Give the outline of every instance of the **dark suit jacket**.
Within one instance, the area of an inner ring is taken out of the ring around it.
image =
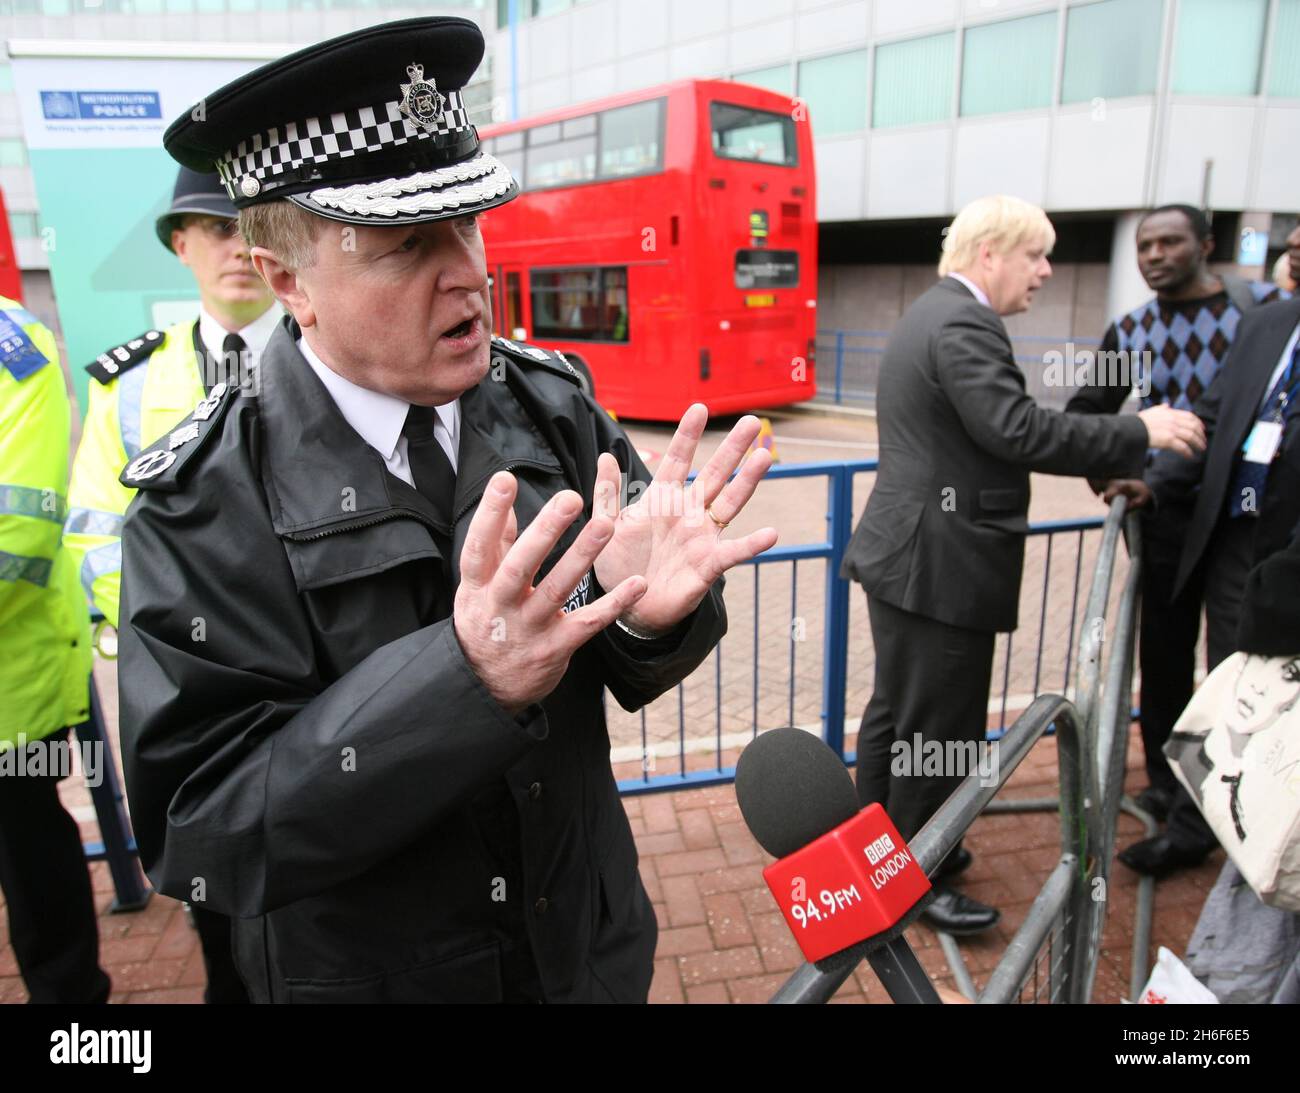
[[[981,632],[1016,628],[1030,488],[1029,472],[1106,477],[1138,473],[1149,441],[1144,424],[1134,416],[1070,415],[1041,409],[1028,394],[1002,319],[955,279],[945,277],[912,305],[893,330],[881,364],[877,403],[880,438],[880,466],[874,490],[846,554],[841,574],[859,581],[870,594],[900,609]]]
[[[1244,592],[1237,637],[1237,648],[1245,652],[1271,656],[1289,656],[1300,652],[1300,525],[1288,547],[1271,555],[1251,571]]]
[[[1203,558],[1219,521],[1225,517],[1239,453],[1254,424],[1273,372],[1291,334],[1300,319],[1300,299],[1290,299],[1244,314],[1224,366],[1194,409],[1206,425],[1208,450],[1195,460],[1185,460],[1165,451],[1158,455],[1145,475],[1159,507],[1195,504],[1179,566],[1177,582],[1180,589]],[[1254,556],[1257,563],[1289,545],[1300,517],[1300,414],[1293,414],[1287,423],[1280,452],[1271,468],[1264,497],[1260,501]]]

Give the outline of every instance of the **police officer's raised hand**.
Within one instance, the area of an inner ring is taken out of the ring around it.
[[[771,464],[771,455],[762,448],[745,458],[762,425],[756,417],[746,416],[738,422],[690,486],[685,484],[708,419],[707,408],[695,403],[684,415],[649,488],[632,504],[619,510],[620,472],[616,459],[608,453],[599,457],[593,514],[614,521],[614,536],[595,561],[595,572],[601,587],[612,588],[635,575],[645,576],[648,586],[645,593],[622,618],[627,625],[647,634],[667,632],[694,610],[716,579],[730,568],[772,547],[778,536],[771,526],[734,539],[722,539],[722,531],[742,510]],[[740,465],[734,480],[727,481]]]
[[[453,610],[454,631],[470,665],[500,706],[515,714],[549,694],[562,678],[573,652],[633,606],[646,590],[646,579],[636,575],[607,586],[611,590],[595,602],[564,615],[561,610],[613,533],[613,521],[600,516],[593,518],[537,587],[532,586],[536,574],[566,529],[582,511],[581,496],[567,489],[553,496],[516,541],[517,522],[512,507],[518,484],[509,472],[499,472],[491,479],[469,527],[461,556],[461,575]]]

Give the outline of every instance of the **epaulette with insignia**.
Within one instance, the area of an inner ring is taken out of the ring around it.
[[[155,329],[149,331],[98,356],[96,360],[87,366],[85,370],[102,384],[106,385],[114,381],[124,372],[143,362],[162,345],[165,336],[163,332]]]
[[[180,479],[184,467],[205,447],[208,437],[216,432],[226,412],[242,389],[238,384],[217,383],[183,421],[130,461],[119,477],[120,483],[130,488],[149,488],[175,492],[181,489]]]
[[[507,349],[520,363],[541,365],[567,378],[581,387],[582,381],[579,375],[563,354],[557,351],[550,351],[531,345],[516,343],[495,334],[492,338],[492,346]]]

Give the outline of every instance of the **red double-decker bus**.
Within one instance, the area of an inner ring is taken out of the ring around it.
[[[745,411],[805,400],[815,393],[814,356],[817,256],[813,148],[807,116],[789,96],[726,81],[684,80],[482,130],[486,149],[509,166],[524,188],[520,198],[486,214],[484,225],[497,334],[558,350],[592,377],[599,402],[624,417],[673,421],[695,400],[717,413]]]

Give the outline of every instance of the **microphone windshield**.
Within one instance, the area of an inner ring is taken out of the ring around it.
[[[736,765],[735,788],[740,810],[749,829],[761,846],[778,860],[794,853],[861,811],[854,784],[841,759],[820,738],[796,728],[781,728],[761,734],[744,749]]]

